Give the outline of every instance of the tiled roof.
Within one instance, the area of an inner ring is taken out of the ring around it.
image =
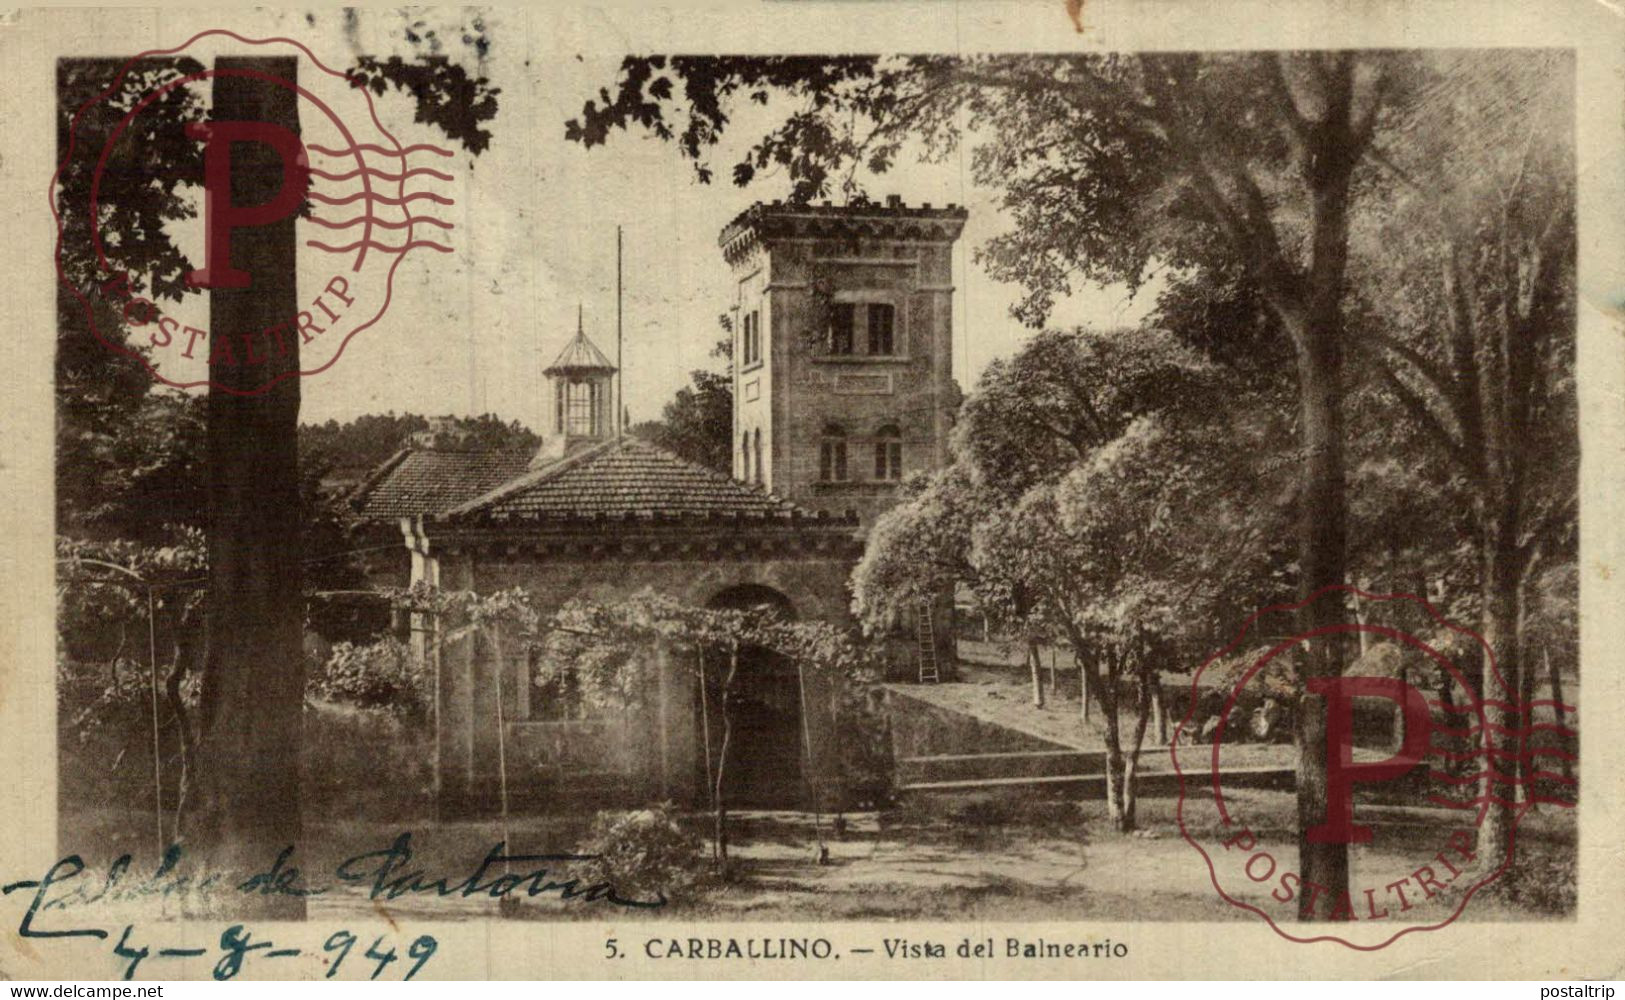
[[[789,502],[682,459],[640,439],[629,437],[598,444],[513,479],[447,512],[449,519],[562,519],[608,517],[709,517],[714,516],[773,517],[809,516]]]
[[[609,374],[616,371],[614,364],[578,329],[577,333],[569,342],[549,367],[545,370],[544,374],[568,374],[572,372]]]
[[[378,468],[351,497],[351,503],[363,518],[390,519],[405,516],[434,515],[486,492],[525,473],[532,455],[531,451],[453,451],[410,448],[402,450]]]

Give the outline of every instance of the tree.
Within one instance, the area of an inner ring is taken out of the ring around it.
[[[132,539],[157,544],[169,538],[173,526],[203,526],[207,498],[205,410],[202,399],[179,391],[164,389],[149,391],[116,408],[122,419],[108,422],[105,413],[81,418],[64,414],[58,428],[57,475],[57,532],[84,537]]]
[[[1160,705],[1162,671],[1196,663],[1222,616],[1259,599],[1263,579],[1260,540],[1270,519],[1258,517],[1254,501],[1227,488],[1240,481],[1230,438],[1221,429],[1182,427],[1160,415],[1137,418],[1120,437],[1104,445],[1059,482],[1030,490],[1006,515],[984,522],[977,534],[977,560],[1020,566],[1028,587],[1077,660],[1088,695],[1100,706],[1105,739],[1108,808],[1117,828],[1127,832],[1136,826],[1136,775],[1148,725]]]
[[[300,512],[296,453],[297,379],[243,403],[212,399],[207,409],[209,570],[211,579],[203,735],[219,745],[196,775],[204,807],[195,814],[200,839],[230,850],[222,863],[264,863],[248,853],[280,848],[297,829],[298,717],[302,707],[298,525]],[[201,179],[202,148],[181,126],[203,117],[197,91],[177,86],[137,117],[105,168],[99,197],[111,271],[131,276],[125,290],[155,299],[180,297],[190,264],[165,233],[166,222],[195,216],[182,188]],[[64,523],[82,528],[89,524],[72,506],[93,493],[76,479],[81,454],[105,464],[119,459],[117,421],[147,406],[150,383],[145,373],[98,341],[94,330],[117,346],[126,339],[120,316],[97,295],[86,308],[63,293],[58,358],[60,477],[66,476]],[[87,100],[110,88],[124,60],[65,61],[59,71],[61,146],[73,127],[83,149],[92,147],[133,100],[202,67],[192,60],[150,60],[132,66],[121,84],[74,119]],[[436,60],[432,72],[414,73],[395,65],[364,63],[357,71],[376,91],[391,81],[421,101],[437,105],[446,86],[480,97],[450,115],[432,114],[426,120],[482,149],[490,134],[477,126],[495,113],[494,92],[460,68]],[[280,298],[293,290],[292,221],[241,239],[243,253],[255,237],[266,237],[256,254],[269,272],[257,293],[216,295],[210,306],[215,328],[262,317],[261,309],[296,310]],[[66,162],[58,179],[58,204],[64,232],[64,282],[86,289],[101,272],[86,248],[88,190],[98,164],[92,155]],[[217,82],[215,117],[254,116],[274,111],[296,127],[293,107],[234,78]],[[234,196],[248,203],[269,193],[250,143],[235,159]],[[273,908],[292,916],[298,901],[270,898]],[[106,529],[129,530],[131,525],[103,516]],[[216,384],[243,372],[216,372]]]
[[[302,556],[300,545],[297,444],[300,379],[276,377],[299,369],[298,338],[288,338],[288,347],[258,360],[210,356],[207,430],[209,599],[205,619],[206,647],[197,772],[198,808],[192,814],[188,837],[216,864],[240,878],[301,839],[300,780],[304,698]],[[236,262],[253,261],[253,283],[243,288],[210,288],[211,330],[264,330],[298,311],[295,217],[282,219],[235,234]],[[297,81],[296,57],[221,57],[216,60],[212,112],[214,120],[268,122],[298,133],[297,91],[260,77]],[[240,206],[272,203],[285,184],[280,153],[263,143],[243,143],[233,153],[228,198]],[[265,894],[231,901],[256,914],[297,919],[304,915],[304,899],[294,894]]]
[[[725,473],[732,471],[733,400],[732,343],[730,337],[718,341],[710,356],[726,359],[728,368],[721,372],[697,368],[690,373],[691,385],[678,390],[673,399],[664,406],[661,419],[634,425],[629,432],[692,462]]]
[[[629,57],[612,93],[607,88],[566,125],[566,137],[594,146],[615,129],[637,125],[676,142],[706,181],[712,176],[707,157],[729,120],[728,102],[740,93],[764,105],[775,91],[794,96],[798,109],[752,146],[732,171],[742,185],[768,166],[784,167],[796,201],[824,194],[833,179],[849,195],[862,196],[855,169],[884,172],[912,135],[924,138],[928,154],[943,154],[961,141],[961,110],[968,130],[994,133],[974,154],[978,178],[1000,186],[1017,225],[978,254],[993,276],[1020,280],[1030,292],[1021,313],[1035,324],[1073,279],[1139,281],[1152,260],[1176,267],[1234,267],[1246,275],[1287,332],[1295,351],[1302,453],[1299,559],[1299,589],[1305,597],[1344,582],[1346,545],[1343,393],[1349,220],[1358,168],[1368,162],[1403,56],[1316,52],[1227,55],[1158,54],[1066,57],[750,58]],[[1325,706],[1305,696],[1299,707],[1300,827],[1306,831],[1325,814]],[[1348,888],[1347,845],[1313,843],[1300,839],[1300,873],[1337,895]],[[1342,669],[1338,649],[1318,642],[1304,667],[1311,676],[1334,676]],[[1335,600],[1307,602],[1302,626],[1306,631],[1336,623],[1343,616]]]
[[[1571,548],[1577,519],[1578,459],[1574,373],[1576,224],[1572,57],[1539,52],[1521,60],[1488,62],[1459,55],[1437,56],[1429,66],[1427,97],[1405,108],[1406,125],[1420,138],[1383,162],[1392,203],[1387,212],[1373,212],[1362,235],[1384,250],[1366,255],[1374,274],[1368,285],[1392,291],[1369,302],[1374,328],[1361,337],[1362,359],[1372,368],[1394,411],[1404,414],[1465,502],[1477,587],[1478,630],[1495,658],[1478,669],[1482,717],[1481,852],[1499,857],[1509,850],[1518,775],[1509,773],[1529,718],[1512,706],[1527,698],[1533,666],[1525,661],[1529,595],[1546,561]]]
[[[164,535],[164,523],[201,523],[203,495],[201,407],[177,393],[154,393],[149,375],[101,340],[140,354],[146,348],[129,342],[117,305],[101,295],[88,295],[89,306],[59,285],[56,366],[56,516],[60,530],[155,540]],[[137,99],[203,67],[193,59],[148,59],[133,65],[118,83],[126,59],[61,59],[57,67],[58,151],[62,164],[53,198],[62,233],[60,261],[63,283],[85,291],[106,278],[90,252],[90,196],[99,153],[122,113]],[[201,146],[185,137],[182,124],[202,120],[203,104],[195,90],[175,86],[154,103],[151,114],[133,116],[122,141],[111,148],[101,176],[101,202],[110,208],[102,224],[115,234],[162,233],[167,223],[195,214],[185,195],[189,185],[202,181]],[[180,298],[186,261],[166,238],[110,239],[105,245],[112,271],[130,276],[131,291],[157,301]],[[68,156],[71,135],[76,156]]]
[[[1193,664],[1229,612],[1253,606],[1269,583],[1265,545],[1276,507],[1247,490],[1249,430],[1222,404],[1228,381],[1163,331],[1145,329],[1108,333],[1040,333],[1012,358],[991,364],[965,405],[953,441],[953,461],[877,521],[863,560],[854,574],[855,607],[865,624],[876,630],[922,594],[955,579],[972,583],[982,604],[1032,638],[1041,635],[1072,648],[1087,694],[1103,711],[1108,809],[1118,830],[1135,828],[1135,774],[1148,723],[1159,706],[1161,670],[1182,660]]]
[[[331,419],[319,425],[303,424],[299,431],[301,468],[317,467],[326,473],[344,470],[371,471],[406,445],[413,434],[430,429],[429,417],[412,413],[397,414],[391,411],[386,414],[366,414],[344,423]],[[458,447],[473,451],[533,451],[541,445],[541,437],[517,420],[503,421],[498,415],[488,413],[473,417],[440,417],[450,435],[458,440]]]

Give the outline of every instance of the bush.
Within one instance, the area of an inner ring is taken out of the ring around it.
[[[843,684],[839,693],[836,711],[836,728],[840,765],[848,799],[846,807],[856,809],[874,809],[889,805],[894,797],[894,765],[888,714],[883,695],[878,687]]]
[[[120,656],[105,664],[74,660],[59,652],[56,672],[59,795],[67,801],[101,803],[114,801],[149,809],[154,798],[152,684],[149,664]],[[179,784],[181,765],[179,721],[163,687],[167,677],[160,673],[158,697],[159,749],[166,802],[172,802]],[[185,709],[196,709],[200,679],[189,673],[179,689]]]
[[[433,816],[434,762],[434,736],[426,720],[409,719],[385,709],[356,710],[346,706],[318,702],[307,706],[304,716],[302,794],[304,807],[317,813],[341,815],[349,819],[407,824],[419,817]]]
[[[406,644],[390,637],[371,644],[336,643],[324,663],[312,665],[307,686],[311,694],[324,700],[365,709],[386,709],[402,718],[420,720],[427,716],[432,697],[426,672]]]
[[[1569,846],[1548,851],[1519,848],[1517,862],[1489,888],[1492,894],[1514,905],[1545,915],[1573,917],[1576,913],[1578,876],[1576,858],[1573,847]]]
[[[599,813],[579,853],[596,855],[593,861],[585,862],[579,870],[585,883],[608,882],[623,899],[652,899],[662,896],[673,902],[685,898],[698,887],[705,862],[701,839],[681,828],[670,803],[642,810]]]

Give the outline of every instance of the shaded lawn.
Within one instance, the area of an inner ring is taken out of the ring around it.
[[[815,919],[1216,921],[1257,920],[1216,896],[1205,863],[1178,834],[1172,798],[1141,800],[1142,832],[1126,836],[1109,830],[1103,804],[967,795],[846,817],[839,833],[830,818],[790,812],[741,812],[732,818],[734,873],[728,879],[709,875],[698,891],[659,910],[637,910],[545,897],[510,910],[509,917],[548,920],[798,920]],[[364,821],[306,822],[307,838],[297,854],[307,872],[329,875],[345,857],[387,847],[402,830],[413,831],[412,867],[461,880],[503,836],[501,823],[488,820],[438,824],[418,818],[394,823]],[[499,906],[491,899],[405,897],[378,907],[361,888],[347,886],[311,900],[310,920],[395,914],[430,919],[496,916]],[[1573,870],[1574,815],[1569,811],[1548,809],[1526,818],[1520,838],[1542,885]],[[63,819],[94,871],[123,850],[138,850],[137,872],[149,851],[150,829],[132,848],[125,812],[87,808]],[[1401,857],[1430,854],[1453,818],[1437,811],[1361,806],[1361,820],[1385,826],[1385,849]],[[581,846],[592,816],[515,817],[509,827],[515,853],[569,852]],[[1463,917],[1468,920],[1573,919],[1551,899],[1497,888],[1474,897]],[[1292,830],[1293,796],[1287,792],[1240,790],[1235,794],[1262,836]],[[684,820],[698,835],[709,828],[709,815],[694,812]],[[818,863],[819,841],[828,848],[828,864]],[[558,865],[554,878],[569,878],[568,864]]]

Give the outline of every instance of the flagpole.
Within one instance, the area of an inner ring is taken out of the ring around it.
[[[622,228],[619,224],[617,228],[616,315],[617,350],[616,361],[616,409],[614,417],[616,424],[616,438],[621,437],[624,424],[624,412],[623,337],[622,308]]]

